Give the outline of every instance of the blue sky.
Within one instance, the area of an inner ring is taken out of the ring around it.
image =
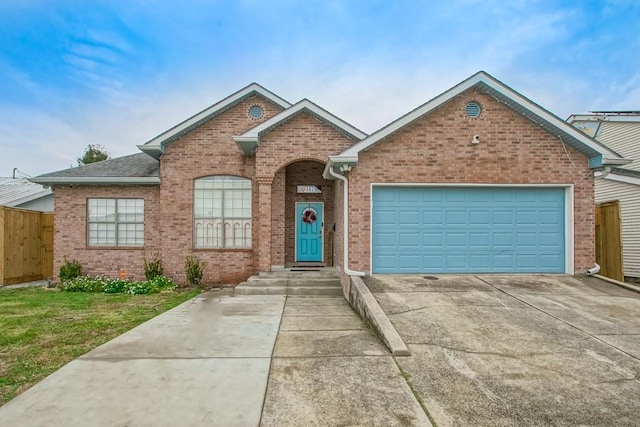
[[[469,0],[429,1],[196,0],[182,2],[158,0],[0,0],[0,176],[10,176],[14,166],[31,176],[72,166],[88,144],[102,144],[113,157],[138,152],[135,147],[255,80],[292,103],[306,97],[366,132],[374,131],[478,71],[487,72],[564,119],[570,114],[598,110],[640,110],[640,2],[635,0],[565,1],[491,1]]]

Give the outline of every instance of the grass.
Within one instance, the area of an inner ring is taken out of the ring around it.
[[[0,406],[77,357],[147,320],[191,298],[200,292],[194,290],[143,295],[114,295],[85,293],[53,292],[31,288],[0,291]]]

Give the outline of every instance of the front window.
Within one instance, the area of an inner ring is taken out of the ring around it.
[[[252,211],[251,181],[247,179],[233,176],[211,176],[194,180],[194,234],[195,248],[251,248]]]
[[[88,246],[111,246],[124,247],[143,246],[144,242],[144,199],[89,198],[87,202],[87,210]]]

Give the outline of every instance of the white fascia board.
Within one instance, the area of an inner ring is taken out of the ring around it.
[[[483,84],[515,102],[534,115],[562,130],[568,135],[576,139],[589,148],[599,153],[605,158],[621,158],[616,153],[602,146],[582,132],[539,106],[497,80],[482,70],[476,74],[388,125],[346,150],[341,154],[353,155],[368,148],[417,119],[439,107],[469,89],[479,84]]]
[[[323,171],[323,177],[330,180],[334,179],[329,170],[331,167],[335,167],[338,165],[345,165],[343,164],[356,165],[358,162],[358,156],[345,156],[335,155],[333,156],[328,156],[328,160]]]
[[[640,122],[640,114],[623,114],[603,113],[595,114],[573,114],[567,118],[567,122],[572,123],[578,121],[598,121],[621,122]]]
[[[630,164],[634,161],[632,159],[620,158],[619,157],[613,158],[606,158],[606,157],[602,159],[602,165],[621,166]]]
[[[602,178],[613,181],[631,184],[636,185],[640,185],[640,178],[638,177],[634,177],[623,175],[619,175],[614,173],[610,173],[606,175],[602,177]]]
[[[238,137],[234,137],[234,140],[239,141],[235,138],[252,138],[256,140],[267,130],[272,128],[285,121],[291,117],[305,110],[319,117],[338,128],[351,135],[361,140],[367,136],[366,134],[339,118],[306,99],[303,100],[294,105],[246,132]]]
[[[163,153],[162,147],[158,146],[138,145],[137,144],[137,148],[143,152],[156,159],[158,161]]]
[[[162,151],[164,142],[181,133],[187,130],[191,127],[233,104],[254,92],[262,96],[277,105],[283,108],[289,108],[292,104],[272,93],[256,83],[253,83],[248,86],[233,94],[219,102],[209,107],[147,142],[143,146]]]
[[[250,142],[258,142],[258,137],[256,136],[246,136],[243,135],[239,136],[233,136],[232,138],[235,142],[239,143]]]
[[[30,181],[40,184],[49,186],[60,185],[72,185],[76,184],[87,185],[156,185],[160,184],[160,177],[48,177],[38,177],[36,178],[30,178]]]

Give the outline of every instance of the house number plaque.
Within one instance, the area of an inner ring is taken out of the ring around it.
[[[311,185],[298,185],[297,188],[297,193],[302,194],[318,194],[322,193],[321,188],[317,186]]]

